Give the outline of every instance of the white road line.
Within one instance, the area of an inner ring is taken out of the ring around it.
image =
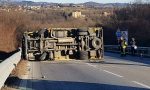
[[[96,68],[97,66],[87,63],[86,64],[92,67]]]
[[[124,77],[118,74],[116,74],[112,72],[105,70],[103,70],[103,71],[116,76],[119,77]],[[93,64],[85,63],[88,65],[92,67],[97,68],[97,66],[95,65],[91,65]]]
[[[112,72],[105,70],[103,70],[103,71],[116,76],[119,77],[124,77],[118,74],[116,74]]]
[[[150,89],[150,86],[144,84],[136,81],[132,81],[132,82],[142,86],[146,88]]]
[[[106,67],[110,68],[115,67],[116,69],[116,66],[100,66],[102,67]]]

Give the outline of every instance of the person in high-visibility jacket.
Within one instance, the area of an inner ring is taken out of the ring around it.
[[[120,50],[121,56],[126,56],[126,52],[127,44],[126,40],[122,37],[120,39],[119,45],[120,43]]]

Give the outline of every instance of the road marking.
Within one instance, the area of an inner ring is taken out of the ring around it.
[[[86,64],[92,67],[96,68],[97,66],[87,63]]]
[[[118,74],[116,74],[112,72],[105,70],[103,70],[103,71],[116,76],[119,77],[124,77]]]
[[[105,67],[112,68],[112,67],[116,68],[116,66],[102,66],[100,67]]]
[[[103,71],[116,76],[119,77],[124,77],[118,74],[116,74],[112,72],[105,70],[103,70]],[[92,67],[97,68],[97,66],[87,63],[86,64]]]
[[[132,82],[142,86],[146,88],[149,88],[150,90],[150,86],[144,84],[136,81],[132,81]]]

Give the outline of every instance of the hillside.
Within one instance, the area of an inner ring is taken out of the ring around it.
[[[51,4],[56,6],[52,7],[43,7],[36,9],[34,9],[26,7],[22,7],[13,5],[3,6],[0,7],[0,17],[0,51],[8,51],[6,52],[12,51],[18,47],[19,46],[21,46],[21,42],[22,34],[25,31],[33,31],[38,30],[42,28],[57,27],[72,27],[70,28],[79,27],[86,27],[103,26],[104,30],[104,43],[107,44],[117,44],[115,33],[118,27],[122,29],[126,28],[129,32],[129,40],[131,37],[135,37],[137,41],[138,46],[150,46],[149,42],[150,38],[149,37],[145,37],[145,35],[148,36],[150,35],[149,29],[150,23],[149,16],[150,18],[150,8],[149,4],[145,4],[139,5],[136,4],[129,7],[119,8],[115,8],[115,9],[110,6],[106,8],[101,8],[101,9],[93,7],[89,6],[95,4],[98,5],[103,5],[98,3],[92,2],[88,2],[84,5],[86,5],[90,7],[79,7],[71,6],[67,4],[61,7],[57,7],[57,5],[61,6],[60,4],[52,3]],[[73,18],[71,14],[71,13],[75,11],[81,11],[84,17],[80,18]],[[16,3],[32,3],[33,5],[37,5],[36,2],[21,1]],[[113,5],[111,4],[106,4],[109,5]]]
[[[37,6],[41,6],[42,5],[47,6],[51,5],[49,6],[60,6],[58,5],[67,6],[78,5],[86,7],[100,7],[98,8],[107,7],[125,7],[129,4],[127,3],[104,3],[90,2],[81,3],[77,4],[69,3],[56,3],[50,2],[52,3],[48,2],[37,2],[29,1],[25,0],[27,1],[21,0],[1,0],[0,3],[2,4],[3,3],[7,4],[22,5]]]

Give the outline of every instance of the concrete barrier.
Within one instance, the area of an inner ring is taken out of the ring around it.
[[[20,50],[14,54],[2,62],[0,64],[0,90],[4,84],[6,80],[9,76],[12,71],[17,65],[21,59],[21,50]]]

